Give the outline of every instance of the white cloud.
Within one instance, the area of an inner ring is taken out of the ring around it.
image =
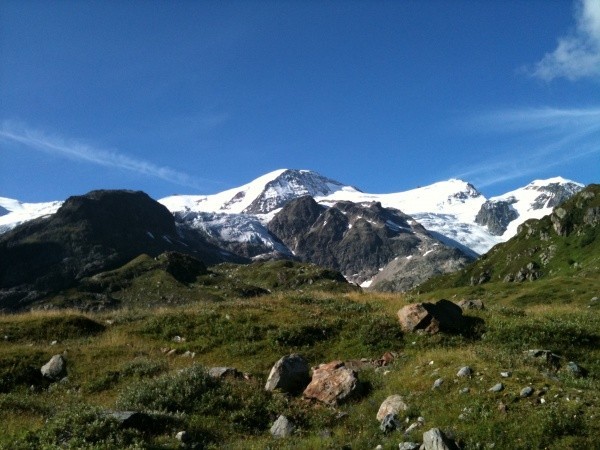
[[[29,148],[55,155],[107,167],[111,167],[133,172],[147,176],[161,179],[179,185],[193,187],[198,187],[197,181],[187,174],[164,166],[158,166],[150,162],[130,157],[115,151],[97,148],[79,141],[51,135],[11,121],[5,121],[0,124],[0,140],[10,141],[21,144]]]
[[[572,80],[590,77],[600,77],[600,0],[579,0],[576,9],[576,27],[571,33],[558,39],[557,48],[552,52],[545,55],[535,66],[531,71],[532,75],[547,81],[562,77]]]
[[[550,108],[529,108],[498,111],[487,115],[479,116],[473,120],[477,130],[486,134],[492,135],[490,148],[496,156],[465,168],[456,177],[472,180],[479,188],[490,186],[505,181],[539,173],[553,168],[588,159],[600,154],[600,108],[574,108],[570,109]],[[503,135],[503,139],[496,139],[499,133]]]

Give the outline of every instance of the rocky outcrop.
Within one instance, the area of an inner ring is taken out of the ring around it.
[[[492,235],[501,236],[506,230],[510,222],[518,218],[518,212],[510,205],[515,202],[500,200],[493,201],[488,199],[481,207],[475,218],[475,222],[480,225],[486,226]]]
[[[434,334],[441,331],[452,332],[459,332],[464,329],[466,321],[462,314],[462,309],[457,305],[447,300],[443,299],[435,303],[419,303],[407,305],[398,311],[397,315],[402,329],[407,332],[415,332],[421,330],[430,334]]]
[[[313,374],[311,382],[305,389],[303,394],[305,398],[313,399],[328,405],[336,405],[347,399],[354,394],[359,386],[358,376],[356,372],[346,367],[342,361],[334,361],[329,363],[320,365],[313,369]]]
[[[460,250],[446,246],[432,236],[409,216],[396,209],[385,208],[379,203],[358,204],[346,201],[336,203],[329,207],[319,205],[312,197],[306,196],[289,202],[275,216],[268,225],[269,231],[283,242],[299,259],[341,271],[348,280],[360,284],[377,276],[372,281],[384,290],[407,290],[431,276],[464,267],[472,259]],[[406,270],[407,263],[412,269]]]

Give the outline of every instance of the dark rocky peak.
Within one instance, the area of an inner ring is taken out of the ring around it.
[[[57,224],[72,223],[84,223],[89,226],[92,232],[107,237],[117,235],[121,237],[141,233],[145,234],[150,233],[158,237],[176,235],[176,229],[173,217],[166,207],[157,202],[141,191],[118,190],[96,190],[84,195],[69,197],[58,210],[53,218],[53,222]]]
[[[311,228],[316,221],[327,208],[318,204],[311,196],[307,195],[289,202],[278,212],[268,225],[268,230],[281,238],[289,238],[294,236]]]
[[[447,198],[449,201],[456,200],[462,201],[466,200],[470,198],[476,198],[482,195],[471,183],[467,183],[465,190],[456,193]]]
[[[575,183],[567,182],[565,183],[556,182],[543,186],[536,186],[531,188],[540,192],[541,193],[532,204],[532,209],[536,210],[543,208],[553,208],[567,200],[582,189],[582,187]]]
[[[265,214],[281,207],[290,200],[307,195],[314,197],[327,195],[344,187],[342,183],[336,181],[325,177],[315,172],[304,170],[286,170],[278,176],[266,184],[264,189],[261,193],[244,211],[244,213],[251,214]]]
[[[481,207],[475,218],[476,223],[483,226],[487,226],[490,233],[497,236],[501,236],[506,230],[509,224],[519,216],[518,212],[511,206],[515,201],[514,197],[512,200],[508,200],[486,201]]]

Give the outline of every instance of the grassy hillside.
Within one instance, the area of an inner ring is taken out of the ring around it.
[[[596,280],[600,275],[600,185],[590,185],[556,208],[552,214],[540,220],[531,220],[524,223],[519,229],[518,234],[507,242],[496,246],[463,271],[430,280],[417,288],[422,292],[445,288],[501,282],[508,284],[515,283],[525,283],[536,280],[560,279],[563,283],[567,280]]]
[[[597,301],[590,302],[591,290],[582,291],[568,303],[517,302],[518,292],[483,291],[487,310],[468,313],[485,321],[479,336],[401,334],[395,314],[400,307],[419,298],[394,295],[308,291],[288,291],[248,298],[207,299],[200,294],[192,304],[156,309],[131,308],[92,314],[73,312],[38,312],[0,317],[0,419],[4,427],[0,437],[0,448],[179,448],[175,433],[186,429],[200,448],[313,448],[396,448],[402,440],[420,441],[423,431],[436,426],[453,435],[463,448],[593,448],[597,445],[600,377],[600,310]],[[337,407],[327,407],[296,397],[262,390],[272,364],[284,355],[298,351],[313,365],[334,360],[378,359],[387,350],[398,355],[392,364],[382,368],[368,367],[358,373],[363,385],[361,394]],[[410,423],[422,415],[426,425],[404,436],[399,430],[384,435],[375,417],[380,404],[390,394],[402,394],[410,408],[406,414]],[[145,433],[119,427],[106,410],[148,411],[150,423]],[[66,354],[68,379],[54,384],[41,379],[38,368],[57,352]],[[526,358],[523,352],[535,348],[549,349],[561,356],[563,369],[553,372],[541,362]],[[267,431],[279,414],[286,414],[297,427],[293,438],[276,440]],[[210,380],[204,373],[205,367],[232,366],[247,374],[246,379]],[[577,378],[563,368],[572,360],[588,371],[586,378]],[[457,378],[458,369],[468,364],[476,372],[472,378]],[[537,389],[533,397],[521,399],[518,392],[527,385]],[[493,394],[487,390],[499,381],[505,384],[505,391]],[[431,390],[434,379],[445,378],[440,389]],[[500,371],[512,371],[511,378],[501,378]],[[455,299],[463,298],[457,290]]]

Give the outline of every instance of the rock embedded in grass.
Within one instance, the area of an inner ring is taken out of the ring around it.
[[[286,393],[295,394],[303,391],[310,381],[309,370],[309,366],[306,360],[300,354],[290,354],[279,359],[272,368],[265,386],[265,390],[270,391],[278,389]]]
[[[334,361],[329,363],[320,365],[316,368],[314,368],[311,382],[305,389],[303,394],[305,398],[314,399],[329,405],[337,405],[351,396],[356,392],[359,385],[358,377],[356,372],[346,367],[342,361]]]
[[[273,437],[280,438],[285,438],[291,436],[295,428],[293,424],[289,420],[286,416],[280,415],[270,428],[270,432]]]
[[[433,428],[423,433],[423,444],[421,448],[425,450],[457,450],[458,448],[456,444],[450,439],[438,428]]]
[[[381,404],[376,416],[376,418],[380,423],[387,415],[392,414],[397,415],[401,412],[408,410],[408,406],[404,401],[403,397],[399,395],[391,395],[386,398]]]
[[[422,330],[430,334],[434,334],[443,331],[457,332],[462,330],[465,325],[465,319],[462,313],[462,309],[454,303],[444,299],[442,299],[434,303],[416,303],[408,305],[399,310],[397,314],[402,330],[408,332],[414,332]]]
[[[54,381],[58,381],[66,375],[66,368],[67,364],[65,359],[62,354],[58,354],[53,356],[46,364],[41,367],[41,372],[43,376]]]
[[[443,378],[439,378],[435,380],[433,384],[433,389],[439,389],[442,385],[444,381]]]
[[[498,383],[493,386],[493,387],[489,389],[489,392],[493,392],[495,393],[500,392],[504,390],[504,386],[503,383]]]
[[[456,375],[456,376],[461,377],[471,377],[473,372],[472,368],[469,366],[465,366],[461,368],[460,368]]]
[[[525,398],[529,397],[534,393],[534,389],[532,387],[528,386],[527,386],[520,391],[520,396],[521,398]]]

